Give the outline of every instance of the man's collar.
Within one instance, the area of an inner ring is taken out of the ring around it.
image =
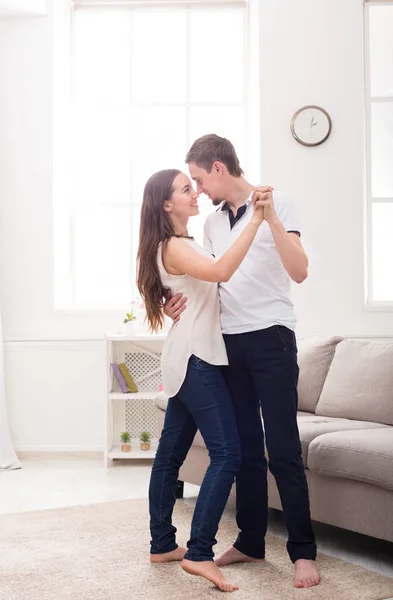
[[[222,205],[220,206],[218,210],[225,211],[231,210],[227,202],[224,201]],[[240,208],[245,205],[248,206],[251,202],[252,193],[247,199],[244,204],[237,208]]]

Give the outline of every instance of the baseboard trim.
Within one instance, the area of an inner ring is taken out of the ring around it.
[[[8,352],[24,351],[24,352],[56,350],[57,351],[89,351],[103,352],[104,346],[104,340],[4,340],[4,349]]]
[[[14,447],[16,452],[27,453],[51,453],[49,452],[57,453],[64,452],[64,453],[87,452],[104,452],[104,448],[97,446],[42,446],[18,445]]]

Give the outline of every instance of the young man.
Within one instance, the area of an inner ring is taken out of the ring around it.
[[[220,284],[221,321],[229,362],[224,372],[235,408],[242,450],[242,466],[236,481],[236,519],[240,531],[236,542],[215,561],[219,567],[236,562],[250,562],[264,559],[268,512],[267,483],[267,462],[264,451],[265,437],[269,458],[269,467],[277,483],[288,533],[287,551],[295,566],[294,587],[312,587],[321,581],[315,563],[316,545],[311,523],[308,492],[296,419],[298,370],[296,341],[294,332],[296,320],[290,296],[290,279],[300,283],[307,277],[308,259],[300,241],[300,230],[293,206],[288,198],[267,188],[259,188],[264,194],[264,220],[244,262],[228,282]],[[205,225],[205,246],[216,258],[221,257],[247,224],[252,215],[251,195],[256,188],[245,180],[233,144],[212,133],[196,140],[187,154],[186,161],[199,193],[205,193],[219,209],[208,216]],[[186,299],[176,295],[168,302],[164,311],[177,322],[185,306]]]

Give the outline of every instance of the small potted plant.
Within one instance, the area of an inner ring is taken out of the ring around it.
[[[135,301],[134,300],[131,304],[131,309],[129,313],[126,313],[125,317],[123,321],[125,333],[131,333],[135,330],[136,324],[136,318],[135,310],[136,306],[135,305]]]
[[[127,432],[122,432],[120,436],[122,442],[121,446],[121,450],[124,452],[130,452],[131,448],[130,441],[130,434]]]
[[[130,335],[135,335],[145,333],[144,326],[146,315],[145,307],[143,302],[139,296],[136,296],[131,302],[129,312],[125,316],[123,320],[123,327],[124,333]]]
[[[141,441],[140,445],[140,449],[144,451],[150,450],[150,444],[151,436],[149,432],[142,432],[140,436],[140,441]]]

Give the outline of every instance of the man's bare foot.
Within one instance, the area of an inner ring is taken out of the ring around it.
[[[308,588],[320,584],[320,577],[314,560],[299,559],[295,563],[294,587],[299,588]]]
[[[261,562],[265,559],[259,559],[251,557],[239,551],[233,546],[232,546],[229,548],[215,560],[215,564],[219,567],[225,566],[229,564],[243,562]]]
[[[170,552],[161,554],[150,554],[150,562],[154,564],[164,563],[168,562],[177,561],[181,561],[188,549],[181,547],[177,547],[176,549]]]
[[[237,586],[227,581],[217,566],[214,561],[192,561],[184,559],[183,558],[182,565],[183,570],[192,575],[203,577],[210,581],[219,588],[222,592],[232,592],[239,589]]]

